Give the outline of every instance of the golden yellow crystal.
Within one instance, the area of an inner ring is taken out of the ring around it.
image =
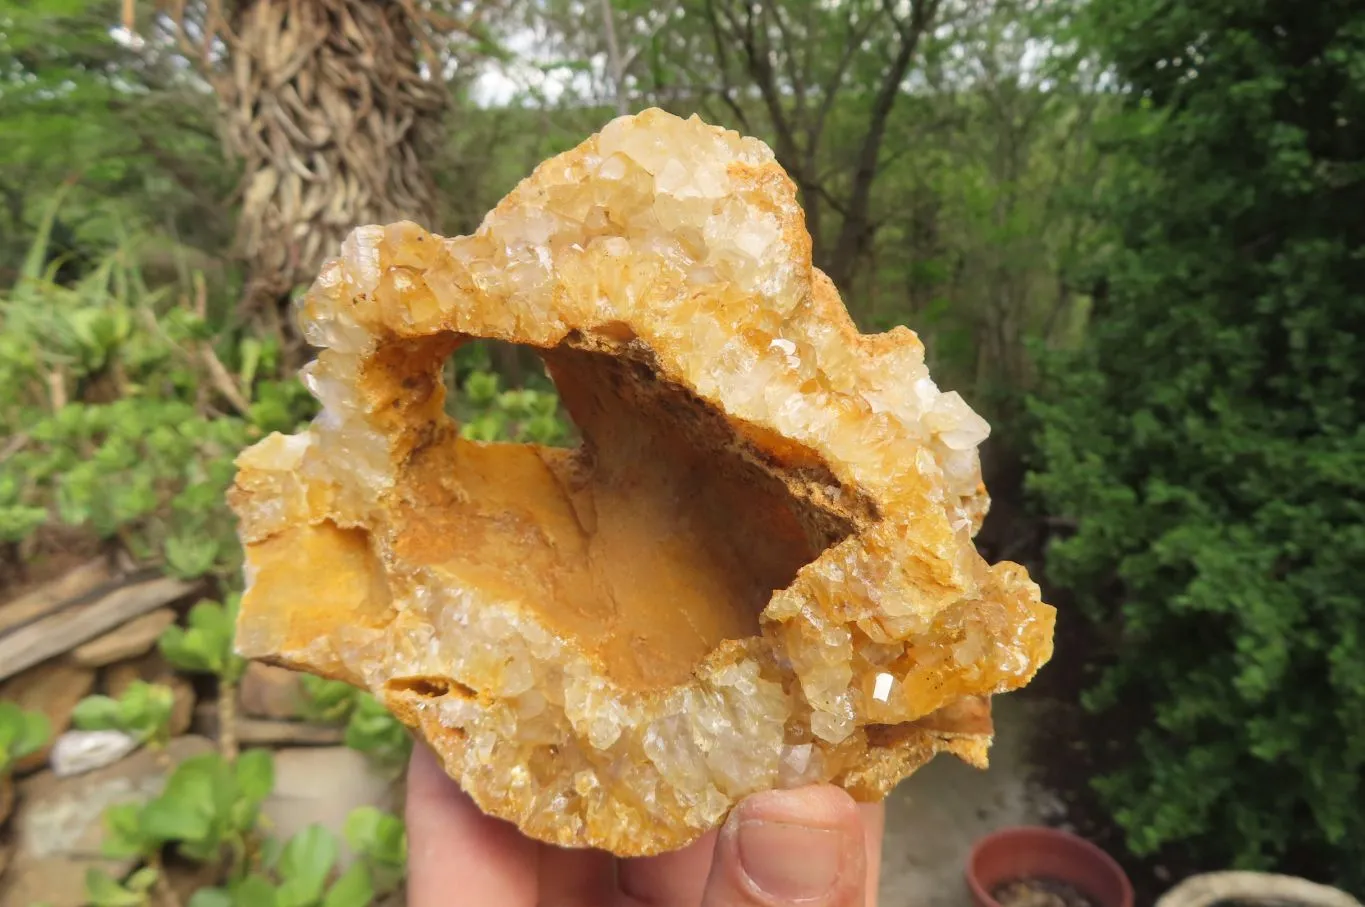
[[[816,269],[794,187],[762,142],[654,110],[613,121],[597,136],[540,166],[467,237],[438,238],[409,223],[356,229],[305,299],[301,321],[320,352],[303,377],[324,408],[305,433],[271,436],[243,453],[232,498],[249,562],[237,644],[243,654],[346,680],[372,691],[435,747],[449,772],[484,809],[544,841],[638,856],[680,847],[720,822],[739,797],[761,790],[827,780],[874,799],[941,750],[984,766],[990,735],[988,695],[1023,686],[1050,654],[1054,613],[1019,565],[986,565],[971,543],[987,505],[976,450],[989,428],[957,395],[936,388],[912,331],[860,336],[827,278]],[[537,349],[584,439],[576,450],[463,441],[444,411],[443,361],[468,338],[496,338]]]

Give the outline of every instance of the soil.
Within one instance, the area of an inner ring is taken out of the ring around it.
[[[1054,879],[1041,877],[1015,880],[999,886],[992,891],[992,897],[1003,907],[1101,907],[1097,902],[1072,885]]]
[[[99,540],[87,532],[66,527],[42,527],[23,543],[0,543],[0,603],[14,599],[59,577],[100,553],[105,547]]]

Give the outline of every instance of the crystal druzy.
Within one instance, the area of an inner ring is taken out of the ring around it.
[[[306,432],[270,436],[241,454],[231,498],[247,553],[247,583],[237,635],[241,653],[368,688],[436,750],[448,771],[484,810],[545,841],[640,856],[680,847],[720,822],[740,797],[766,789],[828,781],[873,800],[942,750],[983,766],[991,735],[989,696],[1023,686],[1050,654],[1054,614],[1020,565],[984,563],[971,542],[988,505],[976,450],[989,428],[958,396],[935,386],[914,332],[859,335],[830,280],[816,268],[794,185],[761,141],[654,110],[616,120],[583,144],[540,165],[467,237],[439,238],[410,223],[357,228],[322,272],[300,307],[305,337],[321,350],[302,376],[323,408]],[[529,346],[541,357],[582,437],[576,449],[465,441],[445,411],[444,362],[458,346],[476,337]]]

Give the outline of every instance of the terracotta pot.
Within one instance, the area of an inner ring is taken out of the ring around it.
[[[990,893],[1004,883],[1024,878],[1048,878],[1069,884],[1090,897],[1100,907],[1133,907],[1134,896],[1131,884],[1118,864],[1106,853],[1086,840],[1066,832],[1044,827],[1017,827],[1000,830],[981,839],[974,846],[967,864],[966,879],[977,907],[1001,907]]]

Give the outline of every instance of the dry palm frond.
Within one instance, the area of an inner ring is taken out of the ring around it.
[[[432,193],[423,166],[446,100],[436,42],[474,26],[413,0],[203,0],[163,0],[157,6],[171,18],[179,45],[211,82],[218,97],[221,133],[227,153],[244,161],[238,241],[251,275],[247,305],[284,296],[294,286],[309,279],[355,225],[407,218],[429,222]]]

